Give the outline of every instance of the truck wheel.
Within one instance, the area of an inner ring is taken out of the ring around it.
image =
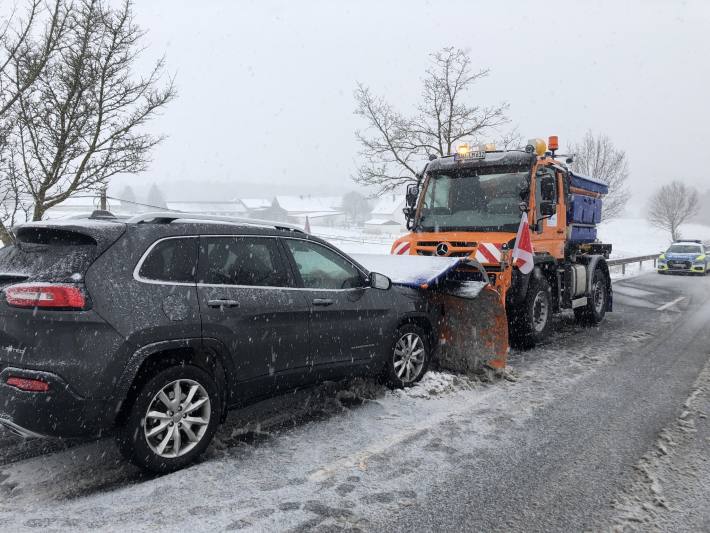
[[[427,370],[430,361],[428,337],[423,329],[413,324],[406,324],[397,329],[395,333],[384,371],[385,382],[392,388],[400,388],[411,387],[423,377]]]
[[[530,280],[527,293],[523,302],[512,308],[508,314],[510,337],[511,345],[516,348],[529,349],[546,339],[549,333],[552,315],[552,299],[550,286],[543,276],[536,277],[534,273]]]
[[[118,430],[117,443],[122,454],[129,460],[143,469],[160,473],[175,471],[191,463],[209,446],[219,423],[221,406],[219,390],[214,380],[207,372],[193,365],[181,365],[167,368],[157,373],[139,390],[131,410],[125,422]]]
[[[586,325],[597,325],[602,321],[606,313],[608,301],[608,290],[607,281],[601,269],[597,268],[594,272],[591,293],[588,298],[588,302],[586,306],[575,309],[574,314],[577,321]]]

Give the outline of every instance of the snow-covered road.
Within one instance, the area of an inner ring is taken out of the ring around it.
[[[0,449],[0,528],[11,531],[44,529],[157,531],[250,529],[256,531],[359,529],[363,530],[582,529],[619,524],[621,496],[635,493],[635,466],[655,445],[659,431],[676,420],[708,356],[693,343],[708,347],[710,278],[663,277],[652,274],[615,283],[617,309],[600,328],[578,329],[569,318],[560,321],[551,342],[535,350],[510,354],[513,379],[485,384],[434,371],[412,390],[391,392],[369,381],[329,384],[281,397],[232,413],[201,463],[173,474],[148,478],[122,460],[109,439],[63,448],[2,435]],[[680,297],[686,298],[662,310],[657,309]]]

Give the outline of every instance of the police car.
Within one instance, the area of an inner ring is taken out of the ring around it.
[[[706,246],[699,240],[686,240],[673,242],[666,252],[662,253],[658,259],[658,266],[657,270],[661,274],[681,272],[687,273],[706,274],[710,271],[710,246]]]

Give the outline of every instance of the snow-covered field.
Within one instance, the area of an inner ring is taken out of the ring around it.
[[[602,223],[598,229],[598,237],[602,242],[611,243],[613,247],[612,257],[624,257],[655,254],[667,249],[671,241],[669,233],[652,227],[644,218],[622,218]],[[695,224],[686,224],[681,227],[682,238],[693,239],[700,239],[704,241],[710,241],[710,226]]]

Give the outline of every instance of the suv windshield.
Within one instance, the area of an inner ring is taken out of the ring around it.
[[[523,167],[486,167],[488,168],[459,169],[430,175],[423,194],[423,202],[419,214],[418,227],[425,231],[467,230],[474,231],[516,231],[520,221],[519,205],[521,188],[526,189],[530,169]]]
[[[667,252],[667,253],[688,254],[702,254],[703,250],[701,246],[697,245],[675,244],[671,245]]]

